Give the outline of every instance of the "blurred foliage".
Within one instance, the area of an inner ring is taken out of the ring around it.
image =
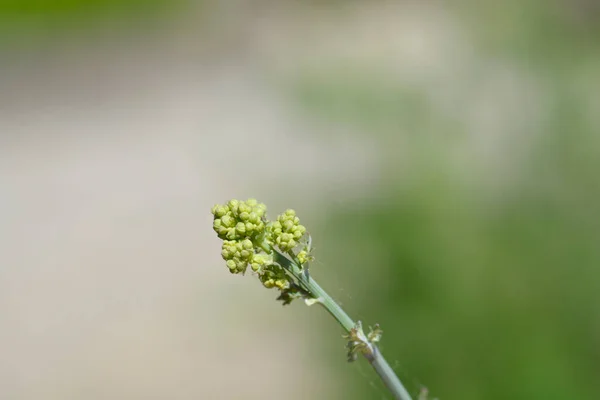
[[[184,2],[180,0],[32,0],[0,0],[0,44],[17,45],[22,45],[32,40],[36,43],[50,39],[57,36],[63,39],[74,39],[99,29],[104,32],[133,29],[149,24],[163,23],[172,15],[180,10]]]
[[[299,79],[294,89],[296,98],[305,109],[325,119],[357,126],[387,146],[381,161],[385,172],[377,191],[358,204],[337,203],[323,217],[323,259],[344,276],[345,292],[354,293],[350,313],[368,318],[365,324],[379,322],[384,330],[383,345],[388,361],[401,363],[400,375],[416,394],[419,380],[428,386],[433,396],[442,399],[539,399],[600,398],[600,313],[598,309],[600,294],[600,126],[594,106],[600,81],[600,53],[598,16],[584,7],[599,10],[590,2],[544,2],[533,0],[522,2],[512,1],[481,5],[466,1],[461,13],[482,58],[507,58],[526,69],[542,83],[545,110],[525,134],[536,133],[527,158],[513,174],[510,186],[492,181],[466,184],[449,160],[445,140],[435,131],[465,136],[463,120],[438,112],[429,104],[427,94],[418,87],[389,82],[371,73],[322,72]],[[410,132],[408,173],[391,136]],[[368,385],[378,379],[357,379],[354,398],[381,398],[381,393]],[[507,166],[512,157],[506,153]]]
[[[508,0],[501,2],[490,2],[483,6],[471,0],[463,0],[461,10],[463,18],[462,22],[471,26],[474,32],[473,39],[479,43],[481,49],[487,49],[493,54],[503,53],[515,56],[533,63],[550,63],[555,67],[576,61],[569,56],[583,57],[592,55],[597,56],[597,39],[600,35],[600,3],[594,0],[561,0],[549,2],[545,0]]]
[[[123,12],[131,14],[136,13],[143,13],[169,9],[168,6],[173,6],[174,2],[163,0],[148,0],[144,1],[140,0],[0,0],[0,15],[17,17],[24,16],[38,15],[43,16],[49,19],[54,17],[65,16],[84,15],[89,18],[93,18],[98,14],[119,12]]]

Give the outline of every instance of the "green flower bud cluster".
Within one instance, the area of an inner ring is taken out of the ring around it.
[[[237,274],[244,274],[250,265],[251,270],[258,275],[260,281],[266,288],[278,288],[282,293],[281,299],[285,305],[301,295],[299,289],[289,272],[279,264],[283,253],[290,257],[296,265],[301,266],[311,260],[310,245],[306,243],[301,250],[294,254],[293,250],[298,246],[306,230],[304,226],[300,225],[298,218],[293,210],[288,210],[279,216],[275,222],[269,222],[266,218],[266,206],[254,199],[249,199],[245,201],[232,200],[223,205],[215,205],[211,210],[214,217],[213,228],[219,238],[223,239],[221,254],[230,272]]]
[[[253,245],[251,241],[247,239],[242,241],[228,240],[224,240],[222,247],[221,255],[226,262],[226,264],[232,273],[244,273],[246,270],[250,260],[254,254]]]
[[[296,256],[301,265],[307,264],[309,262],[314,261],[314,257],[310,254],[310,250],[305,248],[299,252],[298,252],[297,256]]]
[[[249,264],[254,272],[259,272],[263,267],[273,263],[272,257],[266,254],[262,254],[258,239],[266,230],[266,223],[265,218],[266,206],[252,198],[245,201],[232,200],[224,205],[216,205],[211,209],[214,217],[213,228],[217,234],[223,241],[221,254],[231,273],[245,273]]]
[[[249,199],[245,202],[236,200],[229,201],[226,205],[215,205],[211,211],[214,216],[213,227],[219,238],[226,240],[239,240],[247,238],[254,238],[265,231],[265,222],[263,219],[266,213],[266,206],[254,199]]]
[[[288,289],[291,287],[290,280],[289,276],[285,272],[280,266],[273,264],[264,269],[262,274],[258,275],[260,280],[266,288],[273,288],[275,287],[283,291]]]
[[[280,248],[283,252],[287,253],[295,248],[306,231],[304,226],[299,224],[299,220],[294,210],[288,209],[283,214],[279,215],[276,221],[270,227],[272,239],[275,245]]]
[[[272,256],[268,254],[262,253],[255,253],[250,261],[250,265],[253,272],[260,273],[268,266],[272,265],[274,261]]]

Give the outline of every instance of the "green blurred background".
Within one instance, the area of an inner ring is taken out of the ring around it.
[[[381,349],[413,394],[425,387],[438,399],[600,399],[600,6],[595,1],[411,2],[372,1],[328,2],[258,1],[254,2],[2,0],[0,6],[2,80],[4,176],[15,177],[16,159],[38,158],[34,143],[77,141],[90,135],[90,153],[97,154],[95,144],[131,134],[131,148],[151,137],[159,150],[172,147],[183,153],[190,177],[183,186],[192,191],[188,212],[178,218],[205,224],[203,207],[235,197],[257,197],[270,205],[273,215],[285,207],[295,207],[313,233],[318,261],[313,267],[315,277],[353,315],[367,325],[377,323],[385,330]],[[223,390],[234,364],[261,388],[243,391],[244,398],[390,398],[366,363],[347,366],[337,328],[328,317],[296,305],[283,311],[271,301],[272,292],[252,300],[271,327],[263,336],[290,335],[270,365],[262,353],[270,353],[266,338],[262,350],[237,348],[213,374],[224,382],[212,391],[190,370],[190,379],[158,390],[142,376],[139,384],[123,375],[77,386],[61,385],[52,398],[139,398],[170,393],[179,398],[241,398],[242,394]],[[157,325],[171,324],[200,335],[204,325],[191,328],[187,320],[206,313],[206,301],[220,303],[234,277],[224,276],[208,300],[197,300],[194,284],[187,285],[189,310],[176,322],[154,314],[162,302],[147,306]],[[16,356],[3,368],[5,398],[34,398],[27,368],[17,368]],[[243,313],[244,328],[262,320],[232,306],[213,315],[212,322],[223,326],[217,339],[234,335],[228,334]],[[142,121],[164,107],[173,107],[168,121],[188,121],[182,125],[135,125],[133,134],[101,121]],[[194,270],[202,257],[194,252],[189,230],[189,253],[178,261],[191,264],[177,277],[187,284],[205,278]],[[206,231],[202,254],[214,253],[208,264],[220,275],[217,241]],[[267,381],[295,357],[286,352],[297,345],[310,350],[311,358],[296,350],[295,372]],[[147,78],[115,94],[95,86],[128,84],[140,74]],[[6,296],[0,306],[18,315],[22,307]],[[50,125],[34,111],[51,108],[57,116]],[[158,99],[129,115],[139,96]],[[260,290],[247,276],[242,284],[245,296]],[[249,169],[261,180],[239,183],[241,172]],[[146,217],[153,225],[162,206],[158,203]],[[111,146],[98,158],[112,164]],[[65,123],[76,132],[66,138],[60,136]],[[82,101],[96,114],[90,114],[73,107]],[[178,371],[178,357],[162,368]],[[203,350],[192,346],[195,359],[203,360]],[[155,178],[143,168],[134,177]],[[284,333],[275,327],[284,324],[294,327]],[[32,217],[24,208],[21,223]],[[57,198],[73,196],[65,188]]]

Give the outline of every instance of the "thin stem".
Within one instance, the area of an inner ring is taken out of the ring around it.
[[[374,368],[390,391],[396,396],[396,399],[405,400],[410,400],[411,396],[404,387],[392,368],[381,354],[377,346],[373,345],[374,353],[373,360],[369,360]]]
[[[354,322],[345,312],[328,294],[312,277],[308,276],[308,280],[302,273],[301,279],[306,285],[309,291],[314,297],[318,299],[320,304],[340,323],[344,329],[348,332],[355,326]]]
[[[355,328],[356,324],[345,312],[312,277],[304,273],[299,265],[274,249],[272,249],[276,262],[293,275],[303,287],[307,291],[329,312],[348,333]],[[386,386],[391,392],[397,400],[411,400],[411,396],[405,388],[393,370],[378,349],[374,344],[370,344],[372,352],[365,353],[365,357],[371,364]]]

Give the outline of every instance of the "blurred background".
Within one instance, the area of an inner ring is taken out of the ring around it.
[[[438,399],[600,399],[600,4],[594,0],[391,1],[0,0],[0,399],[390,399],[367,363],[346,364],[341,329],[324,311],[298,303],[285,308],[251,276],[230,276],[220,257],[220,244],[211,228],[210,206],[233,198],[255,197],[269,205],[271,218],[287,208],[295,208],[313,235],[317,258],[311,273],[354,318],[383,327],[382,352],[415,396],[424,386]]]

